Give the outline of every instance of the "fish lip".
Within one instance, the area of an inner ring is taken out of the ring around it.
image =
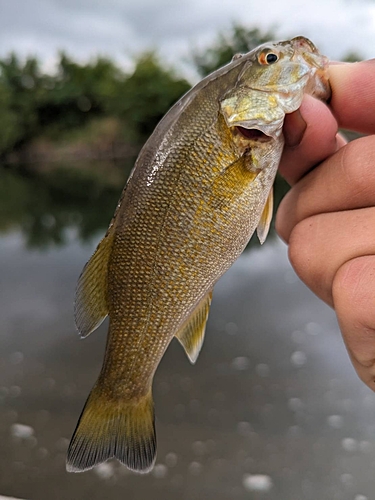
[[[300,36],[293,37],[290,41],[293,46],[295,51],[300,51],[301,48],[306,47],[308,48],[307,52],[309,52],[315,54],[319,54],[319,52],[317,48],[313,42],[309,39],[305,37],[300,35]]]

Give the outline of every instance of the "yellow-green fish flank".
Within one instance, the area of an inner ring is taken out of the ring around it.
[[[77,287],[75,311],[76,323],[82,337],[89,335],[109,315],[109,328],[104,363],[98,379],[85,405],[68,450],[67,470],[77,472],[86,470],[114,456],[132,470],[145,473],[153,467],[156,454],[152,384],[154,372],[174,336],[181,342],[191,362],[196,361],[202,345],[214,284],[241,254],[256,228],[261,242],[266,239],[272,215],[272,187],[283,148],[282,127],[285,115],[299,108],[304,91],[323,99],[330,97],[325,70],[327,61],[306,38],[298,37],[288,41],[266,44],[240,57],[204,79],[184,96],[163,118],[141,151],[106,234],[80,276]]]

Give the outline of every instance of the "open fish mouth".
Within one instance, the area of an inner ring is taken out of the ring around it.
[[[240,126],[235,126],[236,131],[244,138],[249,140],[261,142],[265,142],[271,140],[273,136],[267,134],[262,131],[258,129],[252,128],[247,128]]]

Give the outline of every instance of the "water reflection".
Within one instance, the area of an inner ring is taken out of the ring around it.
[[[77,238],[84,242],[90,241],[94,234],[105,231],[113,215],[119,197],[134,164],[134,158],[126,162],[96,162],[80,163],[78,168],[73,165],[41,165],[13,168],[0,167],[0,233],[6,233],[13,230],[20,230],[24,237],[25,245],[29,248],[46,248],[50,246],[62,246],[67,243],[69,230],[75,229]],[[287,189],[286,183],[278,177],[275,197],[276,207]]]
[[[113,163],[89,163],[86,168],[75,169],[67,166],[48,168],[39,166],[35,172],[21,168],[14,170],[1,168],[0,195],[0,232],[4,233],[18,228],[24,236],[26,247],[33,248],[46,248],[51,245],[63,245],[67,243],[67,231],[74,228],[78,238],[82,241],[87,241],[100,230],[105,231],[112,216],[118,199],[132,167],[132,162],[120,166]]]
[[[375,397],[355,376],[341,339],[333,312],[312,295],[297,278],[288,264],[285,247],[277,240],[258,250],[253,250],[242,256],[216,287],[204,346],[196,366],[190,366],[180,345],[173,341],[156,374],[154,388],[159,448],[156,467],[149,476],[134,475],[116,462],[109,462],[85,474],[66,474],[64,462],[69,439],[86,397],[100,369],[104,348],[106,324],[84,341],[78,340],[73,323],[72,305],[76,279],[111,217],[123,182],[108,182],[106,187],[67,180],[67,188],[75,191],[74,201],[68,201],[50,178],[18,176],[7,171],[5,178],[8,189],[1,188],[7,199],[0,195],[2,237],[0,241],[1,283],[0,294],[1,336],[0,365],[0,494],[27,499],[62,499],[145,498],[222,500],[235,499],[370,500],[373,496],[372,470],[375,464]],[[39,237],[33,236],[33,227],[40,227]]]
[[[22,238],[14,235],[4,239],[0,248],[4,270],[0,313],[3,317],[1,363],[0,367],[2,414],[0,433],[2,444],[0,482],[3,492],[25,498],[100,498],[125,494],[141,499],[157,492],[161,498],[174,499],[177,494],[187,498],[245,498],[248,491],[262,491],[263,498],[355,498],[351,493],[371,491],[368,471],[375,459],[373,439],[375,406],[372,394],[355,379],[337,330],[333,315],[294,278],[287,264],[284,247],[277,243],[262,252],[252,252],[240,259],[217,287],[204,348],[196,366],[189,365],[178,343],[172,344],[157,374],[154,388],[158,421],[159,454],[156,468],[150,476],[135,477],[116,463],[109,463],[85,475],[65,475],[64,455],[77,414],[99,370],[104,344],[104,328],[82,343],[75,337],[72,321],[72,303],[75,278],[93,246],[81,247],[73,238],[64,249],[30,255],[22,246]],[[295,360],[295,352],[304,353],[304,364]],[[53,495],[58,484],[61,495]],[[18,276],[14,279],[14,270],[18,267]]]

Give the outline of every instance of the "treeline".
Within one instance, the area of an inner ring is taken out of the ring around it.
[[[143,54],[136,62],[134,70],[129,76],[108,59],[100,58],[93,62],[82,64],[77,63],[65,54],[61,52],[56,73],[52,75],[42,72],[39,60],[30,57],[24,62],[14,54],[0,61],[0,155],[3,157],[12,150],[20,148],[34,139],[41,136],[53,141],[58,141],[62,138],[72,136],[75,131],[85,129],[91,123],[107,117],[113,117],[122,125],[114,130],[120,139],[130,144],[142,142],[151,132],[164,113],[189,87],[188,81],[176,76],[173,70],[164,69],[154,53]]]
[[[153,130],[156,124],[176,100],[189,89],[190,83],[178,75],[174,68],[167,68],[155,53],[149,52],[138,57],[134,63],[134,70],[127,73],[108,58],[99,58],[89,63],[78,63],[65,53],[61,52],[55,73],[51,74],[42,71],[40,62],[33,56],[23,60],[14,53],[0,60],[0,161],[9,157],[9,153],[21,150],[38,138],[40,144],[52,143],[56,146],[77,143],[110,144],[119,143],[133,156]],[[257,29],[250,29],[235,24],[228,33],[220,33],[210,48],[191,53],[191,63],[200,75],[204,76],[230,61],[234,54],[248,51],[261,43],[277,38],[272,31],[263,32]],[[351,54],[347,57],[351,60],[357,56]]]
[[[55,73],[51,74],[42,71],[40,62],[32,56],[23,61],[14,53],[0,60],[0,159],[4,160],[13,151],[18,151],[38,139],[50,143],[66,145],[75,141],[86,143],[91,141],[96,144],[117,142],[128,147],[130,154],[136,152],[153,130],[159,120],[176,100],[189,89],[190,84],[172,68],[167,68],[154,52],[141,54],[134,63],[134,70],[127,73],[109,59],[99,58],[89,63],[78,63],[65,53],[61,52]],[[200,75],[204,76],[230,61],[234,54],[248,51],[261,43],[277,38],[272,31],[263,32],[257,29],[250,29],[235,24],[228,33],[220,33],[211,47],[191,53],[191,63]],[[358,56],[350,53],[347,59],[352,60]]]
[[[0,233],[19,229],[24,236],[28,246],[41,248],[54,244],[64,244],[72,228],[80,239],[87,241],[98,231],[105,231],[127,176],[133,165],[136,154],[165,112],[191,85],[172,68],[167,68],[155,53],[145,53],[135,61],[133,71],[125,72],[108,59],[100,58],[88,63],[78,63],[65,54],[60,54],[57,70],[52,75],[42,71],[40,63],[34,57],[23,60],[13,54],[0,61],[0,168],[2,163],[11,169],[0,169]],[[202,77],[229,61],[234,54],[247,51],[265,41],[277,38],[274,33],[234,26],[225,34],[220,34],[212,46],[192,54],[191,63]],[[119,163],[111,161],[115,156],[96,155],[98,150],[105,153],[116,144],[121,146]],[[288,187],[278,175],[275,188],[276,206]],[[90,148],[101,162],[82,161]],[[52,157],[58,157],[60,150],[64,153],[58,162],[51,161]],[[42,163],[30,163],[41,157],[45,158]],[[34,153],[42,151],[47,152],[45,156]],[[358,59],[358,55],[352,55],[350,59]]]
[[[55,73],[51,74],[42,71],[40,62],[33,56],[23,60],[14,53],[0,60],[0,159],[6,159],[11,152],[21,150],[37,139],[49,142],[66,144],[79,139],[85,141],[117,141],[129,146],[130,153],[140,147],[153,130],[157,123],[174,102],[190,88],[191,84],[179,75],[173,68],[167,68],[154,52],[141,54],[134,63],[134,70],[127,73],[109,59],[102,58],[86,63],[79,63],[65,53],[61,52]],[[228,35],[220,34],[213,46],[201,52],[195,51],[191,57],[191,62],[199,74],[203,76],[228,62],[235,53],[246,51],[275,36],[270,32],[262,33],[257,29],[249,29],[234,25]]]

